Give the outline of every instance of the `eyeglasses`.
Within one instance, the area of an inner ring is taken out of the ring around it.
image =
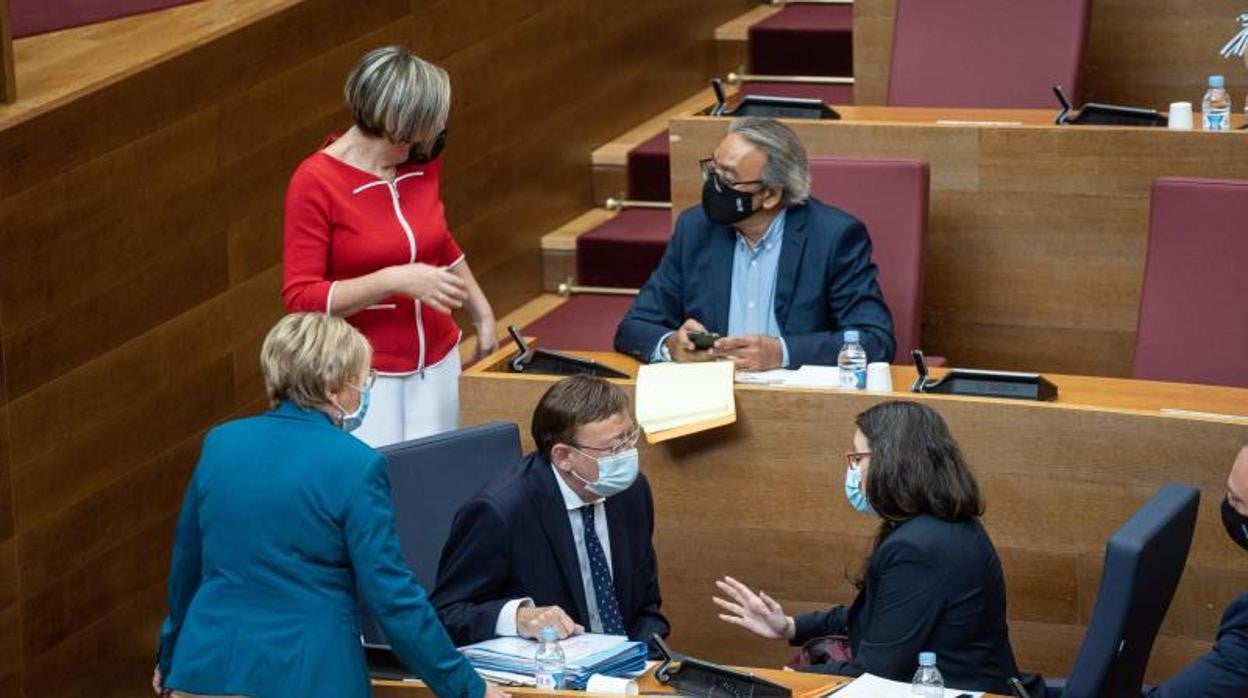
[[[869,457],[872,453],[869,451],[855,451],[851,450],[844,453],[849,467],[857,470],[860,466],[862,459]]]
[[[716,166],[713,158],[706,158],[699,161],[699,166],[701,170],[704,181],[708,179],[712,180],[717,190],[721,192],[726,188],[736,189],[741,185],[763,184],[763,179],[742,181],[736,181],[721,174]]]
[[[587,451],[593,451],[603,453],[607,455],[614,455],[634,448],[639,440],[640,434],[639,428],[635,427],[631,431],[614,444],[606,447],[596,447],[573,443],[571,445],[580,450]]]
[[[362,393],[370,391],[374,384],[377,377],[377,371],[374,369],[370,369],[362,385],[358,386],[351,383],[346,384],[355,388]]]

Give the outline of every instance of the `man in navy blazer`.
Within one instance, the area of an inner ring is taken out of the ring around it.
[[[1178,674],[1149,692],[1150,698],[1192,697],[1211,698],[1248,698],[1248,592],[1244,592],[1225,611],[1212,649]],[[1230,539],[1244,550],[1248,550],[1248,444],[1240,450],[1228,478],[1227,495],[1221,506],[1222,521]]]
[[[531,429],[538,449],[514,469],[499,475],[458,511],[443,550],[432,600],[453,641],[461,645],[508,634],[535,638],[543,627],[554,627],[560,637],[585,631],[623,635],[647,643],[655,632],[666,637],[670,627],[662,614],[656,558],[652,541],[654,514],[651,492],[645,477],[639,474],[636,445],[639,433],[630,413],[628,396],[618,387],[596,377],[581,375],[564,379],[547,390],[535,410]]]
[[[643,361],[732,359],[741,370],[764,370],[781,367],[796,368],[804,364],[835,365],[847,330],[857,330],[869,361],[891,361],[895,352],[892,319],[879,287],[868,234],[864,224],[843,211],[810,197],[810,178],[805,149],[793,131],[776,120],[757,118],[735,119],[712,157],[701,162],[704,178],[702,205],[682,211],[662,260],[619,325],[614,348]],[[690,332],[720,334],[712,347],[700,350],[689,336]]]

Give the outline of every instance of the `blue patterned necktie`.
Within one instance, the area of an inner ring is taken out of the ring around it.
[[[588,505],[580,508],[584,530],[584,539],[587,552],[594,594],[600,619],[602,623],[604,633],[614,635],[626,635],[621,614],[605,552],[596,531],[594,523],[595,519],[594,506]]]

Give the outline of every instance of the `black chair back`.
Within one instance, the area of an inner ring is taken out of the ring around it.
[[[1138,698],[1152,646],[1183,572],[1191,544],[1197,515],[1200,493],[1197,488],[1168,482],[1109,539],[1097,598],[1087,632],[1072,671],[1065,683],[1063,698]]]
[[[510,422],[492,422],[380,448],[387,461],[401,549],[419,584],[430,591],[436,580],[440,555],[455,515],[461,505],[499,473],[518,464],[522,458],[518,427]],[[387,645],[380,628],[367,609],[361,609],[361,623],[365,644]]]

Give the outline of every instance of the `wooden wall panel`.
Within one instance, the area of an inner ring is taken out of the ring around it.
[[[0,103],[13,103],[16,99],[16,79],[14,67],[14,57],[12,41],[12,29],[9,8],[9,0],[0,0]]]
[[[993,118],[994,112],[974,112],[957,125],[937,123],[940,118],[960,118],[953,111],[847,107],[845,120],[837,122],[791,122],[811,156],[902,157],[928,161],[931,173],[931,203],[925,259],[922,348],[948,358],[957,366],[1108,376],[1129,376],[1147,242],[1150,188],[1157,177],[1248,178],[1248,139],[1242,135],[1121,128],[1077,128],[1050,126],[980,126],[966,119]],[[708,156],[725,132],[725,121],[703,117],[673,119],[672,172],[674,212],[696,203],[702,187],[696,160]],[[910,120],[915,114],[927,114],[926,123]]]
[[[1238,29],[1235,19],[1243,10],[1242,3],[1231,0],[1204,0],[1192,3],[1177,3],[1166,0],[1094,0],[1085,54],[1082,93],[1082,100],[1166,109],[1171,101],[1191,101],[1199,107],[1207,75],[1224,74],[1238,110],[1248,85],[1248,75],[1238,61],[1222,59],[1217,52]],[[896,0],[856,0],[854,26],[855,80],[856,104],[879,105],[886,103]]]
[[[592,206],[589,154],[593,147],[700,88],[713,70],[712,28],[754,4],[749,0],[641,1],[608,16],[600,5],[572,0],[429,1],[208,0],[167,11],[17,42],[17,69],[27,89],[16,105],[0,108],[0,435],[0,696],[134,696],[148,689],[174,522],[204,431],[222,420],[262,409],[265,399],[257,356],[262,337],[280,313],[282,203],[290,172],[330,134],[351,125],[340,93],[346,71],[368,48],[402,42],[451,71],[454,94],[443,191],[451,224],[500,315],[540,292],[539,235]]]

